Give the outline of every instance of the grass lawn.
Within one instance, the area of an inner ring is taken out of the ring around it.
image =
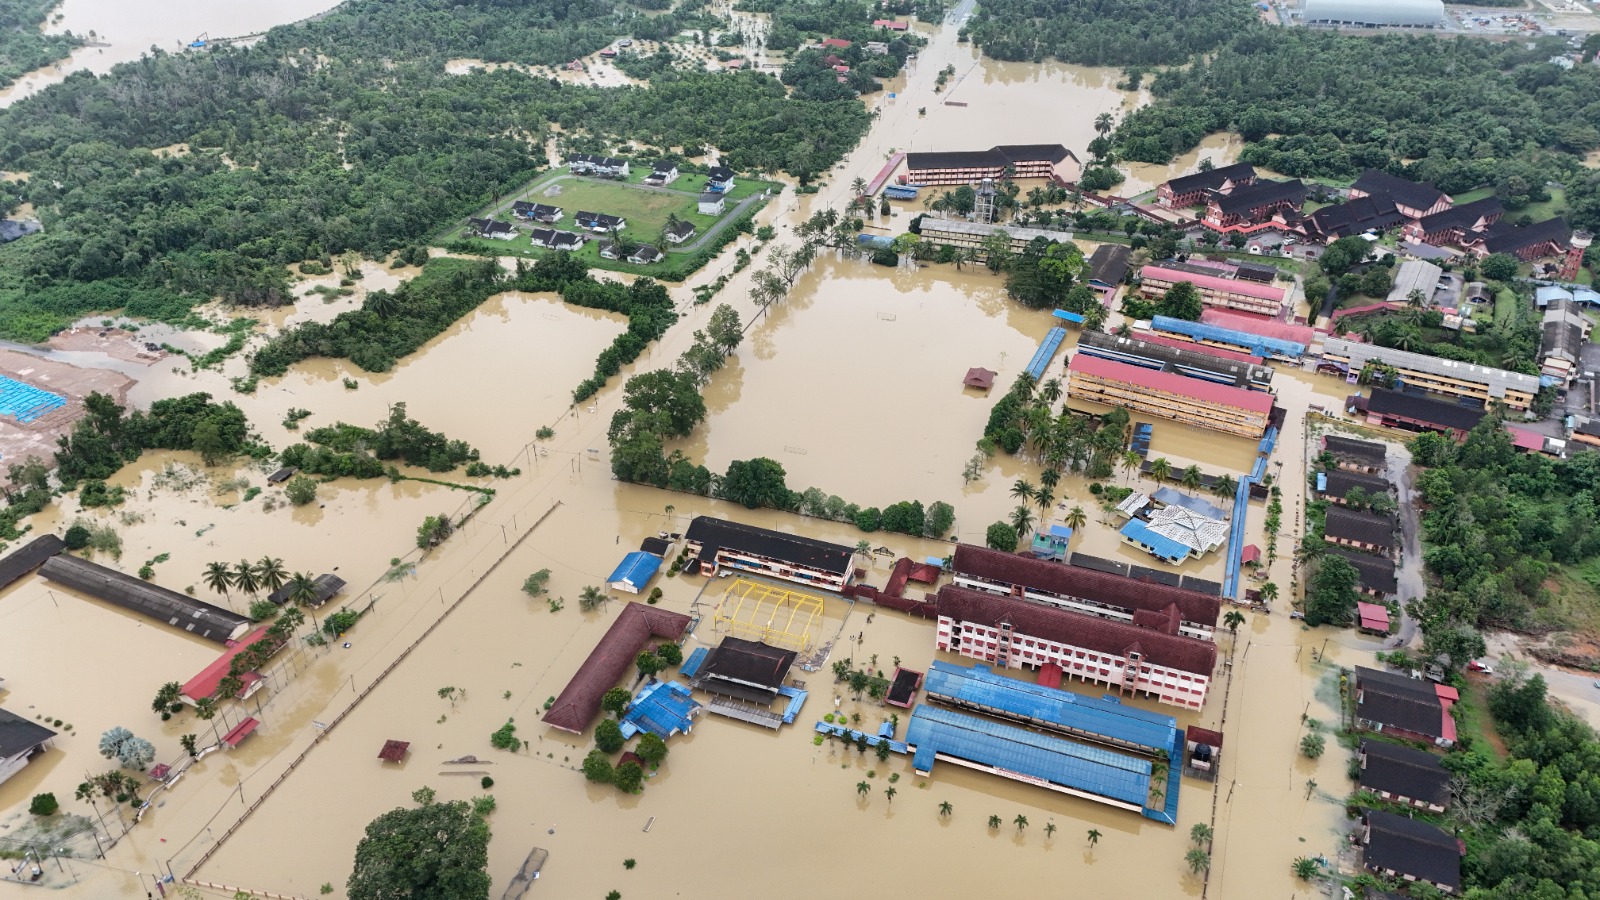
[[[1564,189],[1550,188],[1551,200],[1538,203],[1532,203],[1522,208],[1510,211],[1513,217],[1524,215],[1530,216],[1534,222],[1539,222],[1558,216],[1563,216],[1569,213]]]
[[[1495,299],[1495,319],[1497,323],[1505,323],[1513,326],[1521,315],[1521,302],[1513,291],[1508,288],[1497,293]]]
[[[1461,205],[1479,200],[1484,199],[1493,195],[1493,189],[1490,187],[1482,187],[1457,195],[1453,195],[1454,205]]]
[[[1492,718],[1487,709],[1487,681],[1480,677],[1468,678],[1467,686],[1460,691],[1461,700],[1453,709],[1457,714],[1458,735],[1472,737],[1480,746],[1489,747],[1497,757],[1503,760],[1508,756],[1507,748],[1493,726]]]
[[[703,227],[715,221],[715,216],[702,216],[696,213],[696,197],[637,189],[623,183],[585,178],[569,178],[532,192],[529,199],[562,207],[566,214],[557,227],[568,231],[575,227],[574,219],[579,210],[620,216],[628,221],[624,232],[637,241],[656,243],[670,216],[674,214]]]

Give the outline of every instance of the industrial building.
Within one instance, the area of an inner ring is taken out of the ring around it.
[[[1008,176],[1013,179],[1036,178],[1073,180],[1077,173],[1062,166],[1069,159],[1076,167],[1077,159],[1071,151],[1059,144],[1040,144],[1036,145],[999,145],[984,151],[919,152],[906,153],[907,183],[917,185],[969,185],[988,179],[997,181]]]
[[[1140,291],[1146,298],[1159,299],[1178,283],[1187,282],[1196,287],[1203,305],[1232,309],[1273,318],[1281,312],[1287,295],[1287,289],[1248,280],[1188,272],[1165,266],[1147,265],[1140,272]]]
[[[691,621],[687,615],[629,601],[563,690],[551,703],[542,718],[546,725],[581,735],[600,712],[601,700],[605,692],[615,686],[633,666],[638,655],[653,638],[676,641],[682,638]]]
[[[946,219],[923,217],[920,227],[920,239],[937,245],[981,250],[984,240],[996,232],[1003,232],[1008,236],[1012,253],[1022,253],[1035,238],[1042,238],[1050,242],[1065,243],[1073,240],[1070,232],[1010,225],[1002,225],[974,222],[958,219]]]
[[[800,536],[707,516],[697,516],[685,533],[689,565],[697,565],[701,575],[713,576],[723,569],[734,569],[838,592],[849,584],[852,573],[853,548]]]
[[[136,612],[211,641],[223,643],[236,639],[249,630],[251,622],[249,618],[83,559],[64,554],[50,557],[42,566],[40,574],[45,578],[93,597]]]
[[[1273,369],[1267,366],[1229,360],[1201,350],[1185,348],[1172,342],[1158,342],[1139,337],[1123,337],[1102,332],[1086,331],[1079,336],[1078,352],[1155,371],[1164,371],[1232,387],[1270,391]]]
[[[1210,640],[1222,611],[1219,597],[1180,587],[1131,578],[1081,566],[1049,562],[969,544],[958,544],[949,564],[956,586],[1014,597],[1129,624],[1143,621],[1176,619],[1175,633]]]
[[[1169,372],[1154,371],[1097,357],[1087,353],[1079,353],[1070,360],[1067,395],[1076,399],[1109,405],[1198,427],[1254,438],[1262,437],[1269,423],[1273,398],[1266,392],[1225,386]]]
[[[1195,709],[1203,708],[1218,650],[1212,642],[1020,600],[946,585],[935,596],[937,619],[936,648],[1008,668],[1056,666],[1063,675],[1125,691],[1148,694],[1165,703]]]
[[[1526,410],[1539,390],[1539,377],[1330,336],[1324,340],[1324,361],[1334,364],[1349,373],[1360,373],[1370,362],[1393,368],[1406,386],[1456,400],[1465,399],[1486,407],[1491,401],[1500,401],[1513,410]]]

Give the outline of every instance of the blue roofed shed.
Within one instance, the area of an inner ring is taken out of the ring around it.
[[[1031,553],[1037,558],[1061,561],[1065,559],[1072,534],[1072,529],[1063,525],[1052,524],[1045,530],[1034,534],[1030,548]]]
[[[1135,545],[1162,560],[1174,565],[1180,564],[1191,555],[1193,549],[1184,544],[1153,531],[1142,520],[1132,519],[1119,531],[1125,541]]]
[[[633,551],[627,555],[606,581],[611,588],[636,594],[640,592],[656,574],[662,562],[661,556],[641,551]]]
[[[694,718],[698,715],[702,705],[692,699],[689,687],[674,681],[651,681],[635,697],[633,703],[621,720],[621,729],[626,739],[639,732],[648,732],[665,739],[679,732],[688,733],[692,730]]]
[[[1212,519],[1228,520],[1228,513],[1204,499],[1186,494],[1169,486],[1161,486],[1151,496],[1155,501],[1164,505],[1176,505]]]

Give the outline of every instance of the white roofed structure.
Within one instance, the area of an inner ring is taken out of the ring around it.
[[[1443,0],[1304,0],[1302,18],[1306,25],[1341,25],[1355,27],[1395,27],[1434,28],[1442,25],[1444,16]]]

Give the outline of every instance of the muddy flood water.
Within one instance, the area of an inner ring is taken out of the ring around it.
[[[795,896],[836,885],[946,897],[993,888],[998,873],[1026,884],[1065,882],[1088,895],[1198,897],[1204,884],[1183,861],[1193,823],[1215,826],[1210,897],[1310,896],[1289,870],[1295,856],[1335,855],[1342,842],[1346,752],[1336,746],[1314,763],[1296,753],[1304,714],[1330,724],[1337,719],[1336,666],[1370,661],[1372,644],[1272,615],[1250,614],[1236,636],[1219,634],[1223,655],[1206,710],[1177,716],[1227,733],[1218,782],[1183,781],[1177,827],[942,763],[922,779],[898,756],[885,763],[812,741],[811,724],[835,706],[831,672],[793,672],[812,693],[798,723],[775,732],[709,715],[668,743],[672,754],[637,797],[586,782],[576,768],[592,742],[545,728],[538,718],[620,611],[627,594],[588,614],[576,602],[642,540],[706,513],[852,545],[863,537],[912,558],[947,554],[950,546],[614,482],[606,456],[606,428],[629,374],[671,364],[712,312],[686,302],[725,267],[715,264],[675,291],[685,318],[586,406],[568,409],[569,392],[625,323],[542,296],[497,296],[384,375],[365,374],[342,362],[309,361],[241,396],[228,387],[244,360],[194,374],[180,358],[145,367],[86,352],[51,354],[67,363],[110,367],[134,377],[133,403],[200,389],[238,403],[268,442],[280,447],[296,439],[280,422],[296,406],[314,413],[302,426],[375,422],[398,400],[421,422],[524,471],[511,480],[476,480],[498,492],[454,537],[424,556],[414,546],[423,516],[472,510],[478,495],[428,483],[341,480],[321,486],[316,504],[291,509],[265,483],[266,466],[205,467],[189,454],[149,454],[114,479],[131,497],[116,510],[80,512],[72,499],[34,519],[37,531],[56,530],[82,515],[118,528],[125,572],[151,562],[155,583],[243,608],[247,598],[213,595],[200,579],[205,563],[279,556],[292,571],[335,572],[350,585],[320,616],[342,605],[371,610],[341,641],[280,656],[264,690],[207,723],[184,711],[163,724],[148,706],[162,682],[186,680],[220,652],[216,646],[30,577],[0,596],[0,649],[6,709],[72,724],[49,752],[0,787],[0,844],[25,831],[29,796],[52,790],[73,813],[94,814],[71,795],[86,773],[106,771],[94,745],[100,732],[120,724],[155,742],[158,761],[181,762],[178,739],[256,716],[261,727],[236,749],[209,753],[155,801],[102,861],[80,847],[47,882],[72,897],[139,896],[157,871],[296,897],[341,896],[363,825],[427,784],[445,800],[479,796],[484,773],[494,778],[490,872],[497,897],[532,847],[550,851],[538,891],[556,897]],[[998,276],[946,266],[892,269],[828,258],[803,277],[788,299],[756,319],[747,269],[718,294],[751,323],[745,342],[705,391],[710,416],[681,449],[718,470],[731,460],[767,454],[785,465],[791,489],[813,485],[867,507],[912,499],[953,502],[960,536],[971,541],[1014,506],[1013,480],[1038,480],[1037,464],[1001,455],[969,486],[960,477],[994,400],[1026,362],[1053,320],[1008,301]],[[812,209],[846,202],[852,177],[870,178],[893,149],[959,149],[1007,142],[1086,144],[1096,112],[1138,100],[1114,89],[1115,73],[981,62],[942,27],[863,142],[818,195],[770,203],[757,222],[789,228]],[[1304,489],[1304,408],[1340,396],[1342,384],[1280,366],[1275,386],[1290,415],[1277,451],[1286,522],[1270,577],[1290,597]],[[833,654],[922,669],[935,655],[929,623],[832,599],[818,637],[862,636]],[[1253,444],[1157,422],[1152,454],[1238,475],[1253,462]],[[1064,479],[1060,502],[1092,513],[1072,549],[1151,565],[1119,543],[1081,479]],[[717,641],[699,577],[658,578],[664,608],[704,615],[687,648]],[[315,295],[264,319],[263,332],[360,303],[360,294],[327,304]],[[994,395],[964,391],[960,377],[974,364],[1000,370]],[[519,590],[529,573],[548,568],[559,611]],[[528,746],[517,754],[491,749],[488,736],[510,719]],[[837,708],[874,727],[892,709],[844,698]],[[412,743],[403,764],[375,758],[389,738]],[[1220,580],[1219,553],[1182,570]],[[961,77],[942,97],[931,86],[946,63]],[[1248,539],[1262,542],[1262,506],[1249,508]],[[363,291],[405,275],[368,268]],[[889,563],[875,556],[864,580],[882,585]],[[556,430],[540,451],[528,449],[539,426]],[[443,765],[468,754],[481,764]]]

